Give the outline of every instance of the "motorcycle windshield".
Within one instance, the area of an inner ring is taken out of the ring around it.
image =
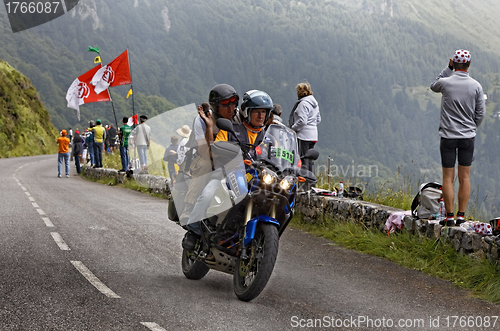
[[[293,130],[284,126],[274,124],[269,126],[268,130],[266,132],[262,142],[256,149],[257,160],[264,161],[271,164],[279,171],[283,171],[286,169],[298,167],[299,158],[296,134]]]
[[[241,149],[227,142],[218,142],[208,145],[205,139],[206,125],[198,115],[196,104],[192,104],[166,111],[148,120],[143,124],[136,126],[128,137],[128,153],[130,160],[129,167],[137,184],[148,188],[154,193],[163,193],[169,195],[173,201],[180,225],[195,224],[206,218],[226,212],[245,197],[248,192],[246,185],[245,169]]]

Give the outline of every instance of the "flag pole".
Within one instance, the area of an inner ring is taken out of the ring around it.
[[[109,94],[111,103],[112,104],[112,108],[115,121],[116,128],[118,128],[118,126],[115,110],[113,100],[111,96],[111,93],[108,86],[107,90]],[[100,51],[98,51],[98,53],[102,64],[102,58],[100,54]]]
[[[133,110],[132,108],[133,114],[134,117],[135,115],[134,98],[133,84],[132,73],[132,69],[129,52],[128,51],[128,46],[127,49],[127,54],[129,63],[129,67],[131,79],[131,87],[130,87],[132,91],[132,102]],[[135,127],[135,123],[134,121],[133,127]]]
[[[108,86],[108,92],[110,96],[110,100],[112,105],[112,108],[114,116],[116,128],[118,128],[118,126],[115,110],[113,101],[111,95],[109,88]]]
[[[132,105],[133,117],[131,118],[134,118],[135,114],[134,99],[133,82],[132,73],[132,69],[129,52],[128,51],[128,45],[127,47],[127,54],[129,63],[129,67],[131,79],[131,87],[130,87],[132,91]],[[138,160],[137,159],[137,145],[136,147],[134,143],[134,161]],[[135,129],[136,126],[135,121],[134,119],[133,122],[132,128]]]

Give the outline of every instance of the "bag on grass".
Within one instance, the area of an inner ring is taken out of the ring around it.
[[[500,235],[500,217],[494,219],[489,221],[490,224],[492,229],[492,233],[495,237],[496,236]]]
[[[438,214],[439,212],[439,200],[442,196],[442,185],[438,183],[434,182],[429,182],[421,184],[419,190],[414,199],[411,206],[412,215],[417,217],[421,219],[427,219],[431,217],[431,215]]]

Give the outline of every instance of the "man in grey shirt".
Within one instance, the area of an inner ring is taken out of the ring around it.
[[[477,128],[481,123],[485,114],[485,104],[482,86],[475,80],[469,76],[468,71],[471,61],[470,51],[465,50],[456,50],[453,59],[449,59],[449,65],[438,76],[430,87],[432,91],[442,94],[439,133],[441,138],[440,147],[443,176],[442,192],[447,214],[446,220],[442,221],[443,225],[451,226],[455,225],[454,218],[454,194],[453,181],[455,174],[455,162],[458,154],[458,175],[459,183],[457,220],[456,225],[460,225],[464,220],[465,211],[470,195],[470,167],[473,160],[474,142]]]
[[[148,163],[147,156],[147,150],[149,149],[151,137],[151,128],[145,123],[148,118],[146,115],[140,115],[140,125],[137,126],[135,130],[136,131],[134,137],[134,143],[137,148],[141,168],[141,172],[147,172]]]

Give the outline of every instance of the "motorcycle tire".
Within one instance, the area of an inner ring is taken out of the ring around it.
[[[210,270],[209,267],[202,262],[194,260],[190,255],[192,254],[184,249],[183,248],[182,257],[182,270],[186,278],[194,280],[199,280],[203,278],[208,272]]]
[[[236,262],[237,269],[234,271],[233,278],[234,291],[237,297],[243,301],[249,301],[257,297],[265,287],[272,273],[278,253],[279,241],[278,229],[275,225],[266,223],[259,223],[257,226],[254,239],[247,249],[248,259],[244,261],[239,259]]]

